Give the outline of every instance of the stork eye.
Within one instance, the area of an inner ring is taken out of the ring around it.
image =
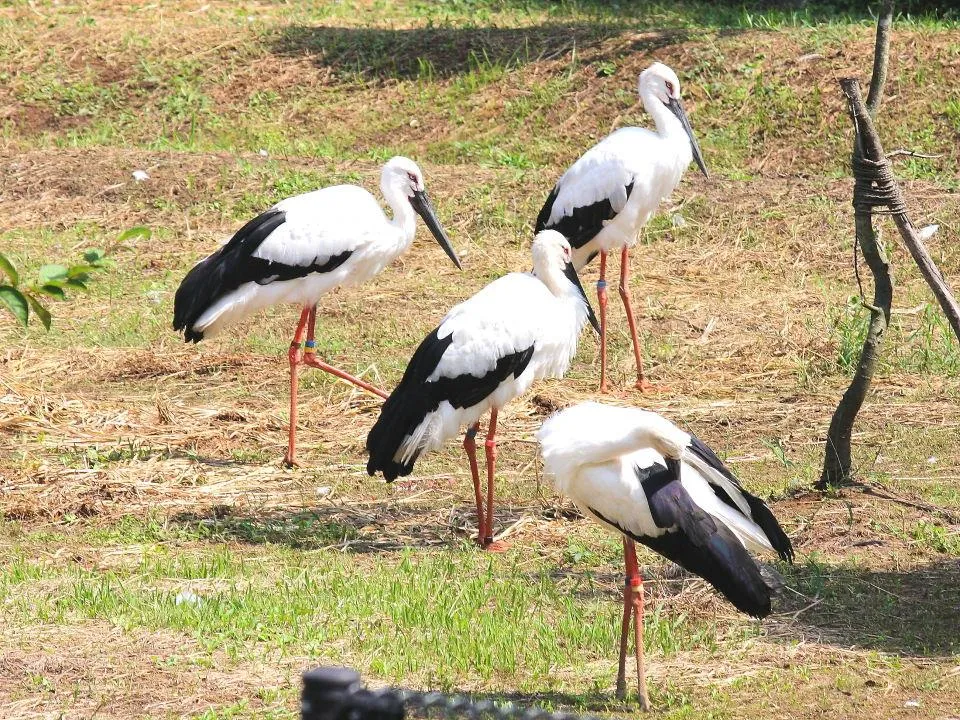
[[[416,185],[418,181],[416,175],[412,173],[408,173],[408,177],[410,181]]]
[[[674,87],[673,83],[669,81],[665,81],[666,88],[668,92],[672,95],[674,92]]]

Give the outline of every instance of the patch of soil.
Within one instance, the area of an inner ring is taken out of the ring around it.
[[[67,626],[4,627],[0,634],[0,701],[5,720],[31,719],[41,715],[127,719],[140,716],[194,716],[208,709],[243,702],[252,712],[265,711],[268,705],[259,698],[258,689],[288,687],[292,662],[284,661],[256,664],[232,661],[223,652],[215,652],[211,664],[199,672],[192,659],[208,656],[192,638],[169,631],[124,630],[103,622],[93,621]],[[38,683],[48,691],[37,692]],[[270,707],[277,709],[276,700]]]

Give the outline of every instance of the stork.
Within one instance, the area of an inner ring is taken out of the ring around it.
[[[367,471],[372,476],[379,470],[388,482],[411,473],[420,454],[437,449],[464,426],[468,427],[463,443],[469,462],[474,487],[478,524],[478,544],[493,549],[493,516],[497,415],[509,401],[523,394],[537,378],[563,377],[575,353],[580,332],[588,319],[598,329],[598,324],[571,261],[571,249],[565,238],[554,230],[539,233],[532,244],[533,272],[507,274],[489,284],[475,295],[453,308],[416,349],[398,386],[382,406],[381,414],[365,441],[369,457]],[[482,497],[475,441],[481,417],[489,411],[490,417],[485,444],[487,479],[486,510]]]
[[[655,63],[639,75],[639,94],[645,109],[654,119],[656,131],[633,127],[620,128],[587,151],[564,173],[549,195],[536,220],[536,230],[556,229],[567,237],[574,251],[574,263],[578,272],[599,253],[600,265],[597,289],[601,331],[601,393],[607,390],[606,365],[607,254],[612,250],[621,249],[620,283],[619,289],[631,334],[637,370],[636,387],[644,391],[651,388],[644,375],[642,355],[632,308],[629,286],[629,248],[635,245],[642,229],[662,201],[674,191],[691,160],[695,160],[706,177],[708,172],[681,100],[679,79],[671,69],[661,63]]]
[[[654,412],[587,402],[562,410],[546,420],[537,434],[547,475],[553,475],[555,490],[571,499],[584,515],[623,537],[626,570],[617,689],[618,698],[625,697],[625,663],[630,622],[633,615],[639,698],[642,708],[649,709],[643,658],[643,585],[637,561],[635,542],[639,542],[709,582],[742,612],[761,619],[771,612],[771,590],[748,551],[774,552],[784,561],[793,562],[793,545],[766,504],[745,490],[727,467],[706,444]]]
[[[290,419],[286,465],[295,465],[297,410],[298,367],[301,363],[326,371],[384,399],[387,393],[316,358],[315,327],[317,304],[323,295],[335,288],[356,285],[376,275],[409,248],[416,231],[415,213],[419,215],[457,268],[462,266],[435,214],[424,188],[423,174],[414,161],[398,155],[383,165],[380,186],[384,197],[393,212],[392,220],[387,218],[376,199],[365,189],[352,185],[338,185],[287,198],[245,224],[225,245],[191,269],[175,294],[173,329],[183,332],[186,342],[198,342],[265,308],[284,302],[303,306],[288,353],[290,372]]]

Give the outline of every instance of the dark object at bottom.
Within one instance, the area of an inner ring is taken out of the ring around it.
[[[303,677],[303,687],[301,699],[301,720],[403,720],[405,712],[401,699],[391,692],[376,692],[365,689],[360,682],[360,674],[350,668],[319,668],[306,672]]]
[[[462,696],[450,696],[436,692],[426,693],[402,689],[388,688],[372,691],[363,687],[359,673],[349,668],[318,668],[304,673],[301,706],[301,720],[404,720],[409,709],[415,717],[471,718],[491,718],[495,720],[600,720],[592,716],[560,712],[550,712],[538,707],[522,707],[509,702],[500,704],[488,699],[475,701]]]

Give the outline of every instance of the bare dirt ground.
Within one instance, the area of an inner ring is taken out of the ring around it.
[[[86,294],[53,306],[54,330],[21,330],[0,314],[0,713],[5,717],[291,717],[302,669],[324,662],[356,665],[372,682],[446,687],[620,714],[633,711],[610,700],[615,648],[597,649],[570,628],[609,620],[589,613],[615,604],[619,583],[616,547],[559,500],[540,478],[533,434],[550,411],[596,395],[597,343],[587,333],[568,379],[543,383],[502,413],[500,522],[511,547],[491,563],[508,578],[547,577],[542,611],[566,643],[545,672],[503,658],[461,660],[429,647],[414,669],[398,643],[378,646],[374,629],[340,628],[335,618],[270,612],[299,602],[292,573],[402,573],[406,560],[428,564],[447,554],[477,573],[488,560],[466,543],[473,526],[467,468],[456,444],[424,460],[410,481],[387,486],[365,474],[364,442],[379,402],[325,377],[308,377],[301,414],[302,469],[281,468],[287,414],[285,353],[296,309],[277,309],[212,342],[187,347],[168,329],[174,291],[184,272],[253,213],[287,194],[343,180],[374,188],[381,160],[397,151],[415,157],[467,270],[458,275],[426,238],[371,284],[325,298],[320,328],[327,360],[390,386],[397,381],[413,347],[453,304],[505,271],[527,269],[530,227],[549,186],[576,155],[614,126],[647,122],[633,95],[636,74],[656,58],[678,68],[713,178],[689,173],[634,253],[635,297],[657,394],[629,391],[632,360],[619,306],[612,301],[614,402],[646,406],[694,429],[724,455],[749,487],[768,498],[799,552],[773,617],[759,624],[739,617],[704,584],[644,555],[651,605],[649,671],[656,704],[665,717],[957,717],[960,712],[960,412],[960,352],[891,226],[884,230],[897,283],[894,316],[879,377],[859,420],[855,440],[859,488],[814,495],[830,413],[845,388],[863,324],[852,267],[848,124],[834,79],[864,72],[872,42],[871,24],[841,21],[778,30],[619,26],[573,11],[499,9],[427,22],[406,5],[364,3],[308,9],[265,4],[173,3],[161,10],[123,3],[20,4],[0,9],[0,128],[0,248],[30,275],[42,262],[74,259],[86,246],[106,247],[115,261]],[[882,132],[888,145],[939,153],[937,160],[898,165],[916,222],[942,225],[931,246],[944,273],[957,284],[960,32],[947,24],[897,29]],[[184,590],[224,599],[217,617],[187,617],[169,597]],[[276,593],[255,622],[243,614],[253,592]],[[116,246],[113,238],[135,224],[154,234]],[[372,599],[371,622],[404,624]],[[157,560],[195,559],[199,567],[158,568]],[[487,599],[482,614],[511,605]]]

